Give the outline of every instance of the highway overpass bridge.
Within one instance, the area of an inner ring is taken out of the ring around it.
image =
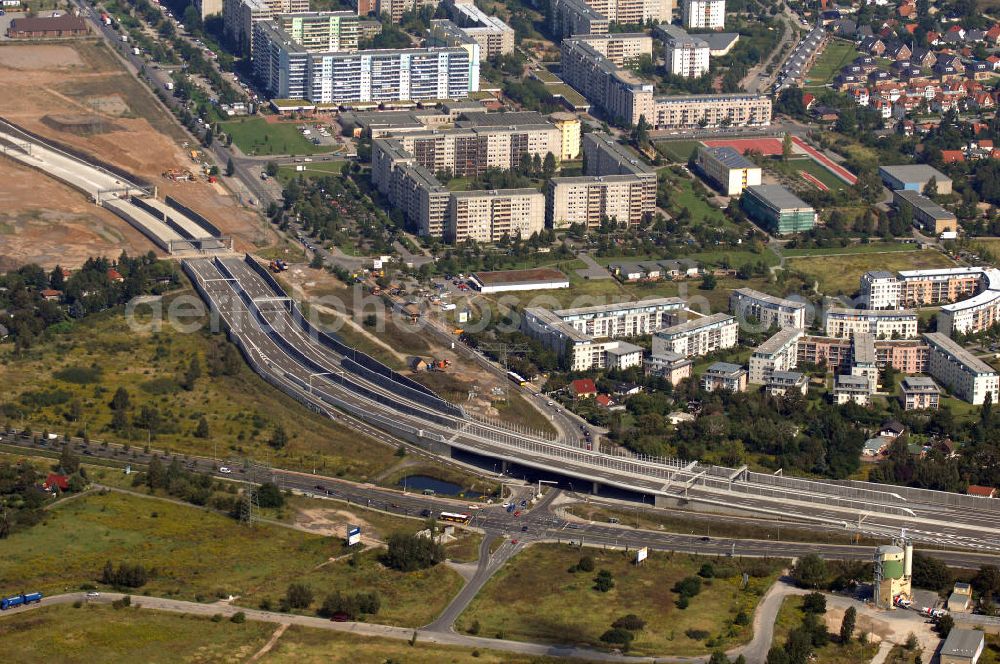
[[[807,522],[842,525],[843,529],[878,536],[894,535],[904,528],[911,539],[956,548],[1000,551],[1000,502],[948,493],[862,483],[842,483],[783,477],[672,459],[640,457],[619,450],[612,453],[587,450],[583,443],[545,439],[477,420],[424,387],[327,334],[312,324],[266,269],[248,254],[243,260],[222,257],[184,260],[181,264],[198,291],[218,317],[253,369],[262,377],[317,412],[333,417],[341,410],[392,435],[438,454],[521,475],[556,480],[579,491],[585,489],[661,506],[686,505],[707,509],[783,515]]]

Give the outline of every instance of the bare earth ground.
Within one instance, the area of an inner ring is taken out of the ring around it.
[[[3,92],[0,115],[42,136],[73,147],[126,170],[158,186],[160,198],[169,194],[209,218],[225,233],[234,235],[237,251],[271,244],[273,235],[256,213],[243,207],[221,187],[211,185],[201,176],[198,182],[172,182],[161,175],[168,169],[188,169],[197,173],[198,166],[178,142],[184,135],[158,104],[150,91],[128,74],[102,42],[84,40],[71,44],[5,44],[0,47],[0,88]],[[62,247],[78,256],[101,247],[88,247],[100,232],[64,226],[57,235]],[[35,243],[53,232],[52,226],[41,223],[24,228],[17,247],[9,252],[13,260],[35,259]],[[5,186],[5,213],[13,216],[36,209],[40,201],[37,189],[11,191]],[[101,222],[129,240],[140,237],[123,221],[110,214]],[[73,119],[97,118],[100,122],[88,132],[73,131]],[[61,207],[44,200],[46,209],[62,211]],[[152,244],[142,239],[143,251],[154,248]]]
[[[17,165],[13,161],[0,157],[0,237],[0,272],[15,268],[30,260],[49,269],[55,265],[74,266],[82,264],[87,257],[99,255],[117,257],[123,249],[134,255],[149,251],[153,247],[146,238],[114,214],[93,204],[81,193],[55,180],[41,176],[34,170]]]

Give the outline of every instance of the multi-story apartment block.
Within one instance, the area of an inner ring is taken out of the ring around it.
[[[647,182],[635,176],[627,175],[610,176],[600,176],[556,177],[549,180],[547,195],[547,222],[554,228],[564,228],[576,223],[582,224],[589,228],[598,227],[604,218],[634,226],[641,224],[646,217],[655,211],[655,196],[650,200]]]
[[[772,372],[779,371],[787,371],[797,366],[798,346],[798,341],[803,335],[802,329],[786,328],[775,334],[755,349],[751,355],[749,362],[749,382],[756,384],[766,384]]]
[[[534,188],[499,190],[454,192],[450,195],[448,210],[445,218],[444,239],[450,242],[462,242],[468,239],[484,243],[495,243],[506,237],[520,237],[525,238],[544,230],[545,199],[542,193]]]
[[[742,322],[750,323],[755,322],[766,329],[775,326],[781,328],[791,328],[804,330],[806,326],[807,303],[803,302],[776,297],[766,293],[747,288],[740,288],[731,292],[729,302],[730,312],[736,316]]]
[[[661,298],[655,300],[554,311],[533,307],[525,309],[522,325],[522,331],[566,358],[571,369],[577,371],[614,366],[622,357],[631,358],[635,347],[619,339],[647,334],[683,310],[684,300],[677,298]]]
[[[667,24],[660,27],[663,34],[665,65],[668,74],[696,79],[709,71],[710,49],[708,42],[696,36],[689,35],[684,29]]]
[[[343,51],[352,52],[357,51],[359,18],[353,11],[338,11],[336,12],[303,12],[292,14],[279,14],[274,17],[274,22],[294,41],[310,53]]]
[[[480,57],[484,60],[509,53],[513,51],[515,35],[514,30],[500,19],[485,13],[469,0],[446,0],[445,5],[454,24],[461,33],[475,40],[480,45]],[[434,25],[438,21],[432,21],[432,34]]]
[[[921,376],[908,376],[901,382],[901,399],[904,410],[937,410],[940,402],[940,390],[932,378]]]
[[[896,309],[899,305],[901,288],[900,281],[890,272],[883,270],[867,271],[861,278],[860,295],[862,307],[866,309]]]
[[[404,13],[411,11],[418,10],[423,7],[437,7],[439,0],[377,0],[375,7],[376,14],[383,20],[387,20],[398,26]]]
[[[683,26],[687,29],[698,29],[721,30],[725,27],[725,0],[684,0],[683,15]]]
[[[579,156],[581,148],[581,133],[582,131],[580,118],[573,113],[557,112],[549,116],[551,121],[560,131],[562,139],[561,146],[561,153],[557,156],[560,161],[571,160],[575,159]]]
[[[688,357],[704,355],[715,351],[736,346],[738,335],[738,325],[735,317],[722,313],[717,313],[706,316],[691,319],[656,332],[652,340],[652,354],[657,355],[672,352]]]
[[[957,267],[940,269],[901,271],[897,274],[901,285],[899,306],[906,307],[922,306],[953,302],[975,294],[980,284],[984,268],[974,267]]]
[[[661,355],[651,355],[643,359],[644,373],[648,376],[659,376],[676,386],[683,380],[692,376],[693,360],[676,353],[668,352]]]
[[[641,25],[650,21],[659,22],[664,21],[669,23],[673,10],[673,0],[553,0],[551,10],[550,27],[554,35],[558,37],[607,33],[609,24],[614,23],[622,25]]]
[[[936,381],[944,386],[957,397],[975,405],[983,404],[988,394],[992,402],[996,403],[1000,394],[1000,378],[995,370],[951,339],[940,333],[926,333],[924,337],[930,349],[929,353],[928,372]]]
[[[833,398],[834,403],[841,405],[851,402],[855,403],[861,406],[868,406],[871,402],[871,394],[870,383],[867,377],[849,374],[839,374],[835,379]]]
[[[252,45],[254,24],[260,21],[270,20],[275,15],[284,13],[309,12],[309,0],[223,0],[223,28],[225,33],[239,48],[245,54],[253,54]]]
[[[411,220],[420,235],[440,238],[444,235],[451,196],[451,192],[438,181],[427,169],[415,164],[405,164],[400,167],[394,180],[392,194],[390,198],[391,203],[403,212],[405,218]]]
[[[700,380],[700,385],[703,390],[710,392],[721,390],[728,390],[734,392],[742,392],[747,390],[747,371],[738,365],[725,362],[715,362],[706,369]]]
[[[873,310],[830,308],[825,312],[825,331],[828,336],[846,338],[856,333],[872,334],[877,338],[893,338],[905,339],[917,337],[917,312],[906,310],[897,311],[887,310]]]
[[[639,33],[579,34],[574,35],[573,39],[587,43],[599,54],[617,67],[625,67],[638,61],[641,56],[647,55],[652,56],[653,39],[646,33]]]
[[[642,116],[654,129],[718,127],[722,125],[760,127],[769,126],[771,118],[771,99],[761,95],[738,93],[710,95],[655,96],[653,83],[641,80],[629,71],[622,69],[595,47],[595,43],[587,37],[564,38],[561,44],[561,74],[564,80],[605,112],[616,123],[628,126],[636,124]]]
[[[701,147],[698,151],[697,165],[706,176],[715,183],[724,194],[731,196],[738,196],[748,186],[761,185],[762,169],[731,147]]]
[[[631,148],[619,143],[611,135],[601,132],[590,132],[583,137],[583,150],[585,157],[585,175],[594,176],[619,175],[632,175],[649,183],[654,199],[657,179],[657,172],[648,162]]]
[[[467,98],[471,92],[478,90],[479,76],[478,43],[465,47],[371,50],[352,53],[344,52],[311,53],[292,39],[284,30],[270,22],[261,21],[254,24],[253,67],[256,78],[270,97],[285,99],[305,99],[315,103],[337,104],[374,103],[407,100]]]
[[[942,306],[937,317],[938,331],[947,334],[955,332],[966,333],[976,333],[984,331],[1000,322],[1000,270],[989,268],[983,270],[978,286],[979,293],[970,298]]]
[[[851,367],[853,340],[845,338],[802,336],[797,343],[797,364],[813,364],[841,371],[849,371]],[[928,347],[924,342],[917,340],[883,340],[875,339],[875,350],[879,368],[890,365],[901,373],[912,374],[926,372],[928,359]]]

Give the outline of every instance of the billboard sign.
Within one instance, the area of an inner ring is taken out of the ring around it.
[[[648,547],[643,547],[638,549],[636,553],[636,561],[635,559],[636,564],[639,564],[646,560],[648,556]]]
[[[347,545],[350,546],[360,543],[361,539],[361,530],[359,526],[349,526],[347,533]]]

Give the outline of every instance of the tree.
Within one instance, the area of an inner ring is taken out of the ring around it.
[[[271,482],[265,482],[257,489],[257,495],[259,506],[263,508],[278,508],[284,506],[284,497],[277,485]]]
[[[582,556],[578,562],[576,567],[579,571],[586,572],[592,572],[595,568],[595,562],[592,556]]]
[[[939,592],[952,587],[954,580],[952,572],[943,562],[919,552],[914,552],[913,559],[913,565],[912,584],[918,587],[934,590]]]
[[[210,128],[205,130],[205,132],[202,140],[203,144],[206,148],[210,147],[213,143],[214,135]]]
[[[297,583],[293,583],[288,586],[284,600],[284,604],[291,609],[302,609],[306,608],[312,603],[314,596],[312,589],[304,584]]]
[[[825,583],[827,575],[827,567],[825,561],[816,554],[809,554],[799,559],[797,563],[792,570],[791,576],[799,586],[807,588],[819,588]]]
[[[279,170],[279,167],[277,163],[273,161],[268,161],[265,166],[265,171],[268,176],[273,177],[277,175]]]
[[[840,644],[845,645],[849,643],[852,637],[856,624],[857,610],[852,606],[846,610],[840,629]]]
[[[937,623],[935,629],[942,639],[946,639],[954,627],[954,620],[952,616],[948,615],[944,615],[937,619]]]
[[[618,628],[612,628],[603,633],[600,637],[600,640],[605,643],[614,644],[621,646],[622,650],[627,650],[634,638],[633,634],[627,630]]]
[[[166,484],[166,475],[161,461],[158,456],[154,456],[149,463],[146,476],[146,483],[151,488],[163,488]]]
[[[194,436],[198,438],[207,439],[210,435],[209,426],[206,419],[203,415],[199,421],[194,432]]]
[[[432,567],[445,560],[445,553],[442,545],[426,537],[421,537],[411,534],[397,533],[390,536],[388,540],[388,549],[383,559],[387,566],[400,571],[409,572]]]
[[[57,264],[53,269],[49,277],[49,287],[55,290],[64,290],[65,286],[65,281],[62,267]]]
[[[793,143],[791,134],[786,132],[783,139],[782,144],[782,157],[783,161],[787,162],[792,155],[793,147]]]
[[[311,261],[309,266],[313,269],[322,269],[324,262],[323,257],[317,252],[313,257]]]
[[[201,377],[202,373],[200,362],[197,356],[194,356],[190,361],[182,381],[181,382],[183,388],[188,391],[192,391],[195,387],[197,380]]]
[[[287,434],[283,426],[279,424],[273,431],[268,443],[271,447],[277,450],[281,450],[287,445],[288,439]]]
[[[826,612],[826,599],[824,595],[817,592],[807,594],[803,599],[802,609],[804,612],[816,614],[822,614]]]
[[[235,173],[235,165],[232,157],[228,157],[225,173],[226,177],[232,177]]]
[[[923,189],[923,195],[932,198],[936,196],[938,192],[936,177],[932,176],[925,185]]]
[[[71,475],[79,470],[80,462],[78,455],[74,454],[69,444],[67,444],[62,449],[59,459],[59,465],[63,473],[67,475]]]
[[[974,590],[982,597],[991,597],[995,595],[1000,595],[1000,567],[993,565],[986,565],[981,568],[971,580],[971,584]]]
[[[111,403],[111,408],[116,411],[124,411],[130,409],[130,399],[128,391],[123,387],[119,387],[113,396]]]
[[[544,159],[542,169],[545,178],[550,178],[554,176],[557,166],[555,157],[552,152],[547,152]]]
[[[708,664],[731,664],[729,659],[724,652],[720,650],[715,650],[711,655]]]
[[[715,289],[717,285],[717,279],[714,274],[706,273],[703,278],[701,283],[698,289],[711,291]]]

